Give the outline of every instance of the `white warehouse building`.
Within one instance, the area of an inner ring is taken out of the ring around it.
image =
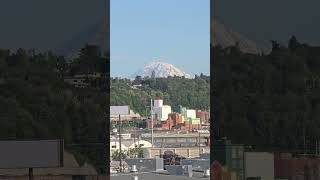
[[[163,100],[161,99],[157,99],[155,100],[154,101],[154,107],[162,107],[163,105]]]
[[[196,117],[196,110],[190,109],[189,108],[186,112],[187,119],[188,118],[195,119]]]
[[[161,107],[154,107],[154,110],[155,118],[162,121],[166,121],[168,119],[168,115],[172,112],[171,108],[172,107],[168,105],[164,105]]]
[[[163,105],[163,100],[161,99],[158,99],[154,100],[154,103],[153,112],[155,116],[155,118],[161,121],[166,121],[168,119],[168,115],[172,112],[171,106],[167,105]]]

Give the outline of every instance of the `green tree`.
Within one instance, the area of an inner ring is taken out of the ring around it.
[[[120,159],[123,160],[127,158],[127,154],[126,151],[122,150],[120,154],[120,150],[115,150],[112,152],[112,156],[111,157],[113,161],[120,161]]]

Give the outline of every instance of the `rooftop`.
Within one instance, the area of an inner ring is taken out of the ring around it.
[[[193,172],[193,177],[182,176],[172,175],[167,174],[169,173],[164,172],[162,173],[148,172],[146,173],[137,173],[119,174],[115,174],[111,175],[111,180],[131,180],[133,176],[138,176],[138,180],[160,180],[164,179],[169,180],[185,180],[194,179],[205,180],[210,178],[204,178],[202,172]]]
[[[199,135],[199,133],[179,133],[176,132],[172,133],[160,133],[154,134],[154,137],[198,137]],[[203,136],[207,137],[210,136],[210,133],[200,133],[201,138]]]

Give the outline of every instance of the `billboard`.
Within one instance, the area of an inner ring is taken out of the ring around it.
[[[110,115],[126,115],[130,114],[129,106],[110,106]]]
[[[0,169],[17,168],[40,168],[59,167],[63,167],[63,140],[40,140],[36,141],[0,141]]]

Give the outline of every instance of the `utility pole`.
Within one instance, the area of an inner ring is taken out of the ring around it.
[[[153,132],[154,134],[153,130],[154,126],[153,117],[153,101],[151,98],[151,107],[150,105],[151,109],[151,127],[152,125],[151,130],[151,142],[153,148],[154,143],[154,139]]]
[[[28,174],[29,176],[29,180],[33,180],[34,178],[33,172],[33,168],[29,168],[28,170],[29,170]]]
[[[305,131],[305,127],[303,130],[303,139],[304,137],[303,142],[304,140],[303,144],[304,142],[304,156],[306,153],[306,144]]]
[[[119,126],[118,124],[119,128],[119,150],[120,164],[120,172],[122,172],[122,154],[121,139],[121,118],[119,113],[119,122],[118,120]]]
[[[318,150],[317,154],[319,157],[320,151],[320,144],[318,140],[317,139],[318,145]]]
[[[318,146],[317,145],[318,149],[317,155],[319,156],[320,152],[320,144],[318,140],[317,139],[318,144],[317,142]]]
[[[135,141],[136,143],[136,127],[134,127],[134,144],[136,147]]]
[[[198,132],[199,136],[198,141],[199,153],[199,157],[200,155],[201,150],[200,145],[200,132]]]
[[[318,153],[318,141],[316,139],[316,143],[315,148],[316,146],[315,154],[317,157]]]

